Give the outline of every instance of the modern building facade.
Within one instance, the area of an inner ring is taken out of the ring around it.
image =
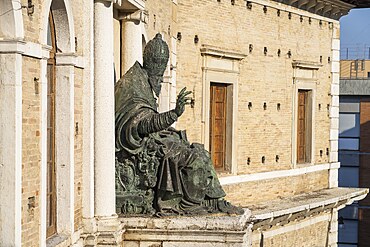
[[[109,1],[33,0],[23,1],[0,0],[0,246],[175,246],[185,246],[209,243],[215,246],[308,246],[337,246],[337,210],[366,196],[368,189],[338,188],[339,68],[339,18],[352,8],[370,6],[366,1],[310,1],[174,0],[119,0]],[[174,107],[177,92],[184,86],[193,91],[192,102],[176,125],[177,129],[187,129],[188,138],[193,142],[200,142],[210,151],[217,171],[230,201],[246,208],[246,214],[240,218],[233,216],[158,219],[139,217],[122,217],[117,215],[115,201],[114,112],[114,83],[137,61],[141,62],[143,46],[159,31],[170,47],[170,60],[158,104],[162,112]]]
[[[369,80],[367,74],[366,65],[370,62],[367,60],[343,60],[341,64],[340,97],[340,108],[339,153],[339,160],[341,164],[339,171],[339,186],[346,187],[367,187],[369,184],[368,176],[369,144],[369,109],[370,95]],[[369,200],[367,196],[365,199],[339,211],[340,224],[339,227],[339,246],[369,246],[369,242],[368,225],[370,220],[369,213]],[[348,73],[352,68],[357,68],[357,73]],[[357,63],[356,67],[353,65]]]
[[[367,60],[359,59],[357,60],[341,60],[341,68],[340,77],[343,79],[365,79],[370,78],[370,60]]]

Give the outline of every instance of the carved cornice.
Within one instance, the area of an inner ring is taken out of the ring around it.
[[[114,8],[120,11],[125,12],[134,12],[138,10],[144,10],[145,8],[145,2],[142,0],[111,0],[114,4]]]
[[[277,2],[292,6],[321,16],[337,20],[342,16],[347,14],[350,9],[357,7],[357,6],[351,3],[338,0],[274,0]]]
[[[308,61],[294,60],[292,63],[293,68],[308,69],[314,70],[318,70],[321,66],[322,68],[322,64],[315,62]]]
[[[40,59],[48,59],[51,48],[50,46],[44,45],[37,43],[35,43],[18,39],[10,40],[1,40],[0,38],[0,54],[4,53],[5,54],[20,54],[22,55]]]
[[[217,47],[206,45],[202,45],[201,50],[200,48],[201,54],[202,56],[206,55],[225,58],[239,60],[241,60],[248,56],[247,55],[237,51],[225,50]]]
[[[255,205],[250,208],[252,213],[253,230],[265,230],[270,229],[275,226],[280,226],[299,220],[326,212],[329,212],[333,209],[339,210],[346,205],[350,205],[355,201],[363,200],[369,192],[369,189],[354,188],[334,188],[330,189],[325,189],[314,192],[296,195],[291,197],[268,202]]]

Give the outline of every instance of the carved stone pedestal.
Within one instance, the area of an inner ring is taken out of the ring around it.
[[[84,246],[93,247],[98,247],[102,246],[107,247],[115,247],[122,246],[122,238],[124,231],[123,225],[119,220],[117,216],[113,216],[111,217],[97,217],[88,221],[86,225],[86,230],[85,228],[86,233],[82,236],[84,240]]]
[[[206,247],[210,246],[215,247],[247,247],[251,246],[251,234],[250,211],[246,209],[244,215],[236,216],[214,215],[208,216],[186,217],[147,218],[143,217],[120,217],[121,221],[124,225],[125,231],[123,234],[123,243],[125,247],[139,247],[143,246],[162,247]]]

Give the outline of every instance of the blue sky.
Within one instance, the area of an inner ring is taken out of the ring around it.
[[[341,57],[346,58],[348,52],[349,58],[355,58],[362,59],[364,58],[369,59],[370,57],[369,51],[370,45],[370,8],[365,9],[354,9],[350,11],[348,15],[344,16],[340,19],[341,31]]]

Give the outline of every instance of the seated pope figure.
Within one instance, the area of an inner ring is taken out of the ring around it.
[[[199,214],[220,212],[238,214],[244,213],[242,209],[234,206],[224,200],[225,193],[220,184],[215,171],[209,154],[201,144],[190,144],[186,138],[185,132],[177,130],[171,127],[184,112],[189,93],[186,88],[182,89],[178,95],[175,109],[160,114],[157,110],[157,98],[160,94],[163,75],[167,65],[169,56],[169,50],[167,45],[162,39],[161,35],[157,34],[154,39],[149,42],[145,48],[143,56],[143,67],[137,61],[118,82],[115,87],[116,137],[116,156],[118,161],[122,162],[126,159],[137,156],[145,150],[154,155],[159,160],[154,189],[153,207],[158,214]]]

